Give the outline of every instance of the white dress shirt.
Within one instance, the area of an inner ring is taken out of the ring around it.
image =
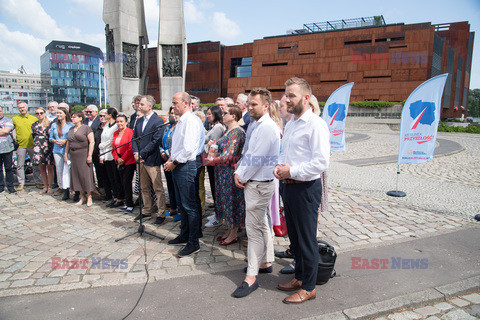
[[[240,160],[235,174],[239,175],[241,182],[246,184],[249,180],[262,181],[268,181],[274,179],[273,170],[277,162],[280,146],[280,129],[270,117],[268,112],[256,122],[253,118],[247,130],[247,136],[243,154]]]
[[[185,163],[188,161],[194,161],[198,152],[201,136],[201,121],[197,121],[198,117],[188,110],[187,112],[180,117],[174,131],[172,139],[171,156],[171,160],[181,163]],[[202,149],[203,147],[203,141],[202,143]]]
[[[116,123],[114,123],[111,127],[109,123],[108,122],[104,127],[101,136],[101,141],[99,145],[99,152],[102,153],[112,149],[113,136],[114,132],[118,130]],[[99,158],[104,160],[105,161],[113,161],[114,159],[112,153],[113,152],[109,152],[105,154],[99,157]]]
[[[143,132],[144,131],[147,124],[149,120],[152,116],[154,112],[151,112],[153,113],[149,113],[151,114],[147,116],[144,116],[144,120],[142,126],[142,134]]]
[[[284,134],[282,139],[281,152],[278,162],[290,165],[290,174],[292,179],[302,181],[309,181],[319,179],[323,171],[327,170],[329,164],[330,152],[330,133],[327,125],[323,119],[312,112],[310,108],[298,119],[292,117],[287,123],[284,130]]]

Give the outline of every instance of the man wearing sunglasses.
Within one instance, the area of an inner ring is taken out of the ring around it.
[[[85,119],[84,124],[88,125],[92,130],[93,132],[100,124],[100,120],[98,116],[97,117],[98,110],[97,106],[93,105],[88,105],[85,110],[85,114],[86,118]]]

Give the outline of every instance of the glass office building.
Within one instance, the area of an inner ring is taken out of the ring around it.
[[[51,99],[60,102],[65,102],[71,105],[84,105],[93,104],[98,105],[105,101],[105,90],[106,86],[104,82],[103,53],[99,48],[78,42],[53,41],[45,47],[45,52],[41,57],[41,74],[42,78],[49,79],[44,89],[51,91]]]

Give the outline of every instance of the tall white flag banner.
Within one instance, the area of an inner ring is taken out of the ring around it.
[[[409,96],[404,105],[402,113],[400,131],[399,148],[398,163],[422,163],[430,160],[433,158],[436,141],[438,125],[440,118],[441,100],[445,84],[448,74],[442,74],[426,81],[416,88]]]
[[[328,99],[323,110],[322,116],[328,126],[330,133],[330,137],[331,151],[334,152],[345,151],[345,137],[344,133],[345,129],[345,122],[348,111],[351,90],[354,84],[353,82],[342,86],[333,92]]]

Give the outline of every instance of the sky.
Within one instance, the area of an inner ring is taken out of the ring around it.
[[[470,89],[480,88],[480,0],[405,0],[401,1],[369,0],[362,1],[354,0],[333,1],[251,0],[184,0],[184,7],[187,42],[218,41],[225,45],[235,45],[245,43],[268,36],[285,34],[288,29],[303,29],[303,24],[326,21],[383,15],[387,24],[400,23],[406,24],[428,22],[434,24],[463,21],[469,21],[471,28],[475,33]],[[40,56],[45,50],[45,46],[52,40],[81,42],[99,47],[105,52],[105,24],[102,19],[103,0],[0,0],[0,70],[4,70],[14,72],[23,65],[28,74],[40,74]],[[150,42],[149,46],[156,46],[158,35],[158,24],[159,0],[144,0],[148,35]]]

